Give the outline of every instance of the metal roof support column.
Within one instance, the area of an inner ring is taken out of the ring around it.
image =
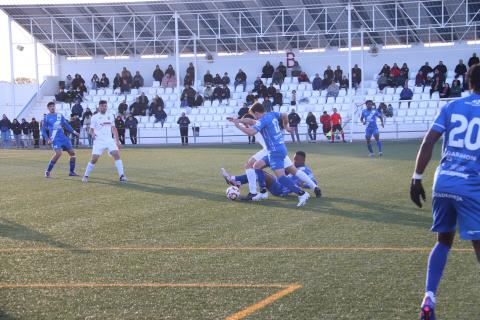
[[[352,13],[352,6],[350,2],[347,7],[348,11],[348,61],[349,83],[348,96],[349,96],[351,116],[350,136],[350,140],[352,143],[353,139],[354,130],[355,116],[355,111],[353,106],[354,106],[352,99],[352,72],[351,74],[352,66],[352,23],[351,19]]]
[[[12,19],[9,15],[8,20],[8,35],[9,47],[10,63],[11,83],[11,93],[12,105],[14,109],[14,113],[16,116],[15,107],[16,109],[15,88],[15,81],[14,64],[13,51],[12,30]]]
[[[38,43],[36,38],[32,36],[34,41],[34,58],[35,68],[35,72],[37,83],[37,90],[36,94],[37,100],[39,96],[40,86],[39,72],[38,61]]]
[[[194,88],[197,89],[198,87],[197,74],[198,76],[197,61],[197,37],[195,36],[193,40],[194,58],[194,66],[195,70],[194,75]]]
[[[180,94],[180,77],[179,54],[180,56],[179,49],[179,41],[178,20],[178,15],[177,11],[174,12],[175,30],[175,60],[176,68],[175,66],[176,72],[176,79],[177,83],[176,90],[175,88],[177,94]]]
[[[360,77],[361,85],[361,89],[362,95],[365,91],[364,90],[364,33],[363,28],[362,26],[361,33],[361,79]]]

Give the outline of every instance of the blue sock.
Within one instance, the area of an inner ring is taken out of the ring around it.
[[[263,170],[259,169],[255,169],[255,172],[257,176],[257,180],[260,188],[260,190],[262,190],[266,189],[266,183],[265,174]]]
[[[286,187],[292,192],[296,193],[297,194],[303,194],[303,191],[294,183],[292,179],[286,176],[282,176],[278,178],[278,182],[282,185]]]
[[[235,181],[240,182],[243,186],[243,184],[247,184],[248,182],[248,180],[247,175],[244,175],[240,176],[235,176]]]
[[[47,171],[50,172],[53,168],[55,164],[55,162],[51,161],[50,161],[48,165]]]
[[[75,157],[71,157],[70,160],[70,172],[74,172],[75,170],[75,163],[76,159]]]
[[[370,141],[369,143],[368,141],[367,145],[368,151],[371,153],[373,153],[373,149]]]
[[[426,292],[430,291],[436,294],[437,289],[447,262],[448,255],[451,248],[441,243],[437,243],[432,250],[429,257],[427,270],[426,287]]]
[[[378,152],[382,152],[382,144],[380,140],[378,141],[377,142]]]

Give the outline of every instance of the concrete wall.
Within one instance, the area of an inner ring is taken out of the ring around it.
[[[36,92],[37,88],[37,84],[15,84],[14,87],[15,97],[15,101],[13,101],[12,90],[12,84],[5,82],[0,82],[0,115],[6,114],[10,119],[15,117],[19,113],[32,97]]]

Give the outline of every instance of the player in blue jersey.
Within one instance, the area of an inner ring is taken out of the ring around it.
[[[78,176],[75,172],[75,166],[76,156],[69,138],[64,134],[64,129],[73,134],[79,137],[79,133],[75,131],[70,125],[63,115],[55,112],[55,102],[48,102],[47,106],[49,113],[45,115],[41,129],[43,138],[51,145],[55,153],[49,163],[46,171],[45,172],[45,177],[49,178],[51,174],[51,171],[62,154],[62,150],[67,152],[70,156],[70,167],[69,176]]]
[[[476,64],[469,69],[468,73],[469,85],[472,92],[470,96],[456,100],[442,107],[431,128],[425,137],[418,153],[415,170],[411,181],[410,194],[411,199],[418,207],[422,207],[422,200],[426,201],[425,192],[422,185],[422,175],[431,157],[435,143],[444,135],[441,161],[436,171],[433,187],[432,202],[433,222],[432,231],[437,233],[438,241],[430,253],[427,270],[425,296],[421,305],[421,320],[435,320],[435,295],[445,267],[448,255],[453,243],[457,222],[459,226],[459,234],[462,239],[472,241],[477,258],[480,264],[480,117],[480,64]]]
[[[287,150],[285,146],[283,134],[278,119],[281,118],[287,131],[293,131],[288,127],[287,115],[276,112],[272,112],[266,113],[263,105],[259,103],[255,103],[251,108],[251,112],[258,121],[252,126],[243,126],[240,124],[250,124],[251,119],[229,119],[234,123],[237,128],[246,134],[252,136],[260,132],[265,142],[268,152],[268,156],[267,156],[270,166],[274,172],[280,184],[286,187],[292,192],[296,193],[298,195],[299,199],[297,206],[303,206],[311,195],[296,186],[292,180],[285,175],[285,166],[284,162],[287,155]],[[254,195],[248,195],[253,198]],[[260,178],[258,182],[262,182]]]
[[[372,149],[371,140],[372,134],[376,141],[378,149],[378,155],[381,156],[383,155],[382,150],[382,145],[379,139],[379,132],[377,124],[377,118],[379,118],[381,122],[382,128],[384,125],[383,118],[381,114],[377,109],[373,109],[373,101],[367,99],[366,104],[367,108],[362,111],[361,119],[360,119],[363,124],[366,125],[365,134],[369,156],[374,156],[373,147]]]

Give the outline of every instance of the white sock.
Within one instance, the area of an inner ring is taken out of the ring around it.
[[[95,165],[95,164],[90,163],[92,162],[88,162],[84,176],[88,177],[93,169]]]
[[[257,193],[257,177],[254,169],[250,168],[245,170],[246,173],[248,181],[249,191],[250,193],[255,194]]]
[[[124,175],[124,172],[123,163],[121,159],[117,160],[115,162],[116,169],[117,167],[118,175],[120,176]]]
[[[315,189],[317,186],[313,181],[306,173],[301,170],[297,170],[297,172],[295,176],[299,178],[302,181],[308,185],[311,189]]]

